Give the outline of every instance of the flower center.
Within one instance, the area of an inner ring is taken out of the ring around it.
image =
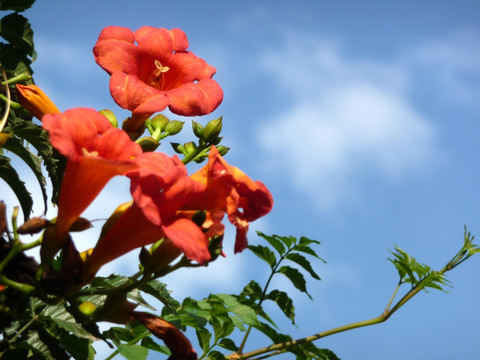
[[[86,156],[98,156],[98,151],[94,151],[90,152],[86,149],[84,148],[82,148],[83,155]]]
[[[151,76],[150,77],[150,85],[160,90],[162,90],[165,82],[165,78],[163,74],[170,70],[171,69],[167,66],[163,66],[160,61],[156,60],[155,61],[155,68]]]

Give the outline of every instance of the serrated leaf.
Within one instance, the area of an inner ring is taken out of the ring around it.
[[[286,276],[298,290],[305,293],[312,299],[306,288],[306,282],[302,274],[296,269],[289,266],[282,266],[281,268],[277,270],[277,272]]]
[[[13,10],[18,12],[23,11],[31,7],[35,0],[4,0],[0,1],[0,10]]]
[[[0,35],[6,40],[19,49],[23,50],[27,54],[32,57],[32,61],[34,61],[36,57],[36,53],[34,49],[33,36],[33,32],[27,18],[23,16],[15,13],[3,17],[0,21]]]
[[[149,304],[141,295],[140,291],[138,289],[134,289],[127,294],[127,298],[134,300],[136,303],[149,309],[153,311],[156,311],[156,309]]]
[[[95,352],[89,340],[75,336],[71,334],[67,334],[62,336],[60,341],[61,345],[74,359],[79,360],[94,360]]]
[[[33,204],[33,200],[31,195],[28,191],[26,187],[24,182],[20,179],[16,171],[10,163],[10,159],[0,154],[0,178],[3,179],[12,190],[15,194],[19,202],[23,212],[24,216],[24,221],[27,221],[30,215],[32,208]]]
[[[246,305],[240,303],[234,296],[226,294],[217,294],[212,296],[219,299],[227,306],[228,310],[234,314],[239,318],[246,324],[254,326],[258,324],[258,319],[254,309]]]
[[[168,355],[171,355],[171,353],[167,346],[161,345],[157,343],[150,337],[144,337],[141,342],[141,346],[142,346],[148,349]]]
[[[118,352],[124,357],[129,360],[143,360],[147,359],[147,358],[149,351],[148,349],[140,345],[133,344],[131,345],[125,344],[127,345],[120,345],[118,348]]]
[[[70,358],[66,352],[59,347],[59,342],[56,338],[52,337],[42,325],[38,324],[39,325],[34,327],[36,331],[30,331],[30,334],[26,341],[29,347],[34,353],[38,359],[57,360],[67,360]]]
[[[196,333],[198,340],[200,346],[205,353],[206,350],[207,352],[210,347],[210,341],[212,336],[210,332],[206,329],[204,328],[200,328],[202,329],[196,329]]]
[[[267,247],[260,245],[251,245],[247,248],[251,251],[257,256],[266,262],[273,269],[277,263],[277,260],[275,254]]]
[[[82,325],[77,324],[75,320],[71,314],[67,311],[63,305],[48,306],[42,311],[41,316],[43,319],[47,319],[52,321],[56,324],[61,328],[74,335],[78,337],[87,339],[93,341],[98,339],[81,326]]]
[[[293,252],[290,253],[286,255],[286,259],[287,259],[296,263],[299,265],[309,273],[313,278],[317,280],[321,280],[319,276],[316,273],[311,266],[310,262],[305,257],[300,254]]]
[[[5,132],[12,133],[16,136],[26,141],[34,147],[38,152],[38,154],[43,160],[52,185],[52,202],[57,203],[58,194],[61,184],[66,163],[66,159],[55,150],[52,146],[49,139],[48,134],[44,129],[31,121],[29,121],[16,117],[11,114],[9,122],[5,128]]]
[[[42,164],[41,158],[32,153],[27,147],[25,147],[19,139],[15,137],[10,137],[4,145],[4,149],[8,150],[18,156],[31,169],[35,176],[40,186],[44,202],[44,211],[46,214],[47,208],[47,202],[46,181],[43,175],[41,166]]]
[[[212,360],[225,360],[225,355],[218,351],[212,351],[208,353],[208,358]]]
[[[161,301],[172,313],[176,313],[176,309],[179,305],[177,301],[171,296],[169,291],[167,290],[166,285],[157,280],[153,280],[140,286],[139,289],[140,290],[155,297],[157,299]]]
[[[292,324],[295,324],[295,310],[292,299],[285,292],[278,290],[272,290],[265,298],[275,302],[286,316],[292,321]]]
[[[274,236],[269,236],[259,231],[257,231],[257,234],[268,242],[272,247],[276,249],[279,254],[282,255],[284,254],[286,250],[284,244],[278,239]]]
[[[240,348],[234,343],[234,341],[228,338],[224,338],[217,344],[220,346],[228,350],[232,351],[236,351]]]

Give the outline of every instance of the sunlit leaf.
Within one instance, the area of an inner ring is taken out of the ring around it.
[[[274,236],[269,236],[259,231],[257,231],[257,234],[268,242],[272,247],[276,249],[279,254],[282,255],[284,254],[286,250],[284,244],[278,239]]]
[[[126,344],[122,345],[121,344],[118,348],[119,353],[127,359],[130,360],[142,360],[147,359],[147,358],[149,351],[148,349],[142,346],[134,344],[130,345]]]

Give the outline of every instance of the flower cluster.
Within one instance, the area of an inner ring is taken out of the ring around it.
[[[145,138],[135,141],[145,130],[145,122],[150,120],[152,136],[166,129],[166,136],[178,133],[184,123],[169,120],[164,117],[148,120],[152,115],[168,107],[173,113],[186,116],[205,115],[215,110],[223,99],[222,88],[211,78],[217,70],[187,50],[188,42],[183,31],[143,27],[134,32],[122,27],[107,27],[101,33],[93,51],[98,64],[110,74],[110,93],[119,106],[131,111],[131,116],[123,122],[122,129],[117,128],[109,113],[96,111],[90,108],[74,108],[61,113],[50,99],[35,85],[17,85],[17,99],[23,106],[42,122],[42,126],[48,133],[51,145],[67,160],[58,199],[58,215],[44,232],[40,252],[42,264],[50,264],[55,255],[62,249],[65,264],[61,267],[77,274],[74,283],[65,286],[76,289],[91,282],[100,268],[107,263],[137,248],[153,245],[142,260],[143,269],[150,274],[158,274],[182,254],[186,260],[203,266],[221,254],[225,227],[223,221],[225,217],[236,227],[235,252],[240,252],[247,247],[247,234],[249,223],[267,214],[273,206],[272,196],[263,183],[251,179],[239,169],[228,164],[221,155],[222,147],[216,147],[220,141],[221,119],[213,120],[204,128],[194,121],[194,132],[198,136],[202,156],[200,160],[207,158],[206,165],[190,175],[185,165],[188,161],[143,147]],[[84,212],[111,179],[117,175],[124,176],[130,180],[131,201],[120,205],[105,223],[95,247],[82,254],[77,253],[70,234]],[[167,345],[184,341],[180,332],[163,320],[133,312],[132,307],[126,303],[121,306],[124,310],[111,315],[111,319],[138,319],[155,330]],[[199,147],[190,143],[181,148],[183,154]]]

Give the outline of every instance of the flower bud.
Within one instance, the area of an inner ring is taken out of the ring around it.
[[[165,130],[166,125],[169,123],[169,119],[165,116],[163,114],[159,114],[150,119],[150,121],[151,125],[155,131],[158,130],[161,132],[164,132]]]
[[[184,122],[177,120],[172,120],[168,122],[165,128],[165,132],[169,134],[170,135],[174,135],[179,133],[183,128]]]
[[[148,136],[149,137],[144,137],[137,140],[136,143],[138,143],[141,147],[144,153],[145,152],[152,152],[156,150],[159,146],[161,144],[157,140],[152,137]]]
[[[112,111],[108,109],[103,109],[105,110],[100,110],[99,113],[100,113],[106,117],[108,119],[112,126],[118,128],[118,121],[115,115]]]
[[[196,151],[197,147],[195,143],[191,141],[186,143],[183,146],[185,150],[185,153],[188,154],[192,153],[192,152]]]
[[[59,109],[56,106],[46,94],[37,86],[33,84],[31,85],[26,85],[16,84],[17,96],[18,102],[35,117],[40,120],[45,114],[60,113]]]
[[[204,132],[204,139],[210,143],[214,143],[219,135],[221,131],[222,127],[222,117],[210,121],[205,127]]]
[[[87,315],[85,316],[90,316],[94,313],[97,308],[97,306],[93,303],[89,301],[85,301],[81,303],[78,308],[82,314]]]
[[[200,139],[203,139],[204,137],[204,127],[200,124],[199,123],[192,120],[192,125],[193,131],[195,135],[196,136]]]
[[[20,234],[30,234],[30,235],[38,233],[50,225],[50,221],[44,218],[40,217],[33,217],[27,221],[16,230]]]
[[[0,133],[0,147],[4,147],[2,146],[7,142],[10,137],[10,134],[4,133]]]

